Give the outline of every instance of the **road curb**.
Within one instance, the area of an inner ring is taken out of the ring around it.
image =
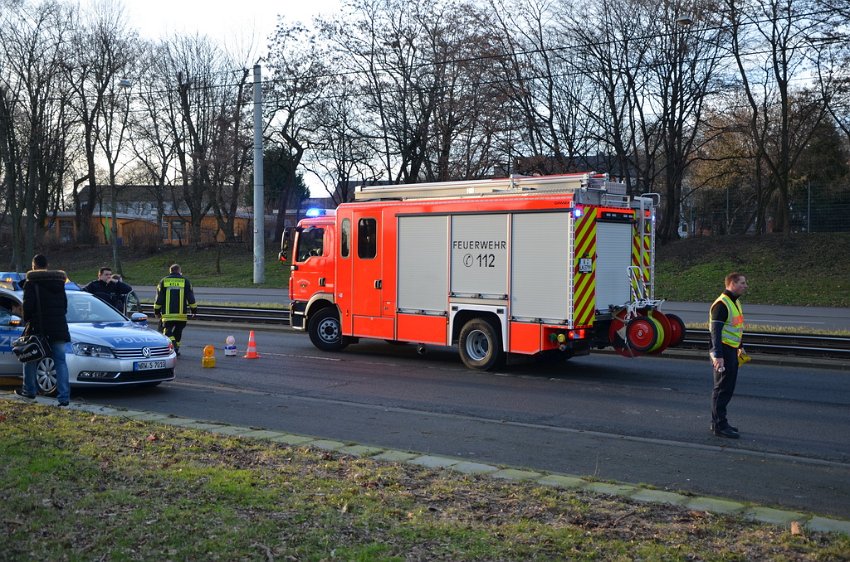
[[[305,446],[378,461],[410,464],[434,470],[448,469],[461,473],[516,482],[522,482],[563,489],[572,489],[619,497],[639,502],[679,506],[693,510],[740,517],[746,520],[790,529],[795,523],[810,531],[850,535],[850,520],[825,517],[815,514],[773,508],[721,498],[696,496],[654,489],[639,485],[610,481],[602,482],[577,475],[532,471],[519,467],[510,467],[471,462],[465,459],[398,450],[372,445],[345,442],[254,427],[236,426],[223,423],[134,410],[115,408],[78,402],[74,402],[69,409],[114,417],[119,417],[211,432],[228,436],[274,442],[292,446]],[[53,400],[38,396],[35,404],[43,406],[56,404]],[[3,400],[20,401],[13,393],[0,395]]]

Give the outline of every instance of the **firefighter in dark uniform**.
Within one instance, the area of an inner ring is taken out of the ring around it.
[[[197,313],[197,306],[190,281],[181,274],[181,267],[177,264],[172,264],[170,268],[170,274],[162,279],[157,286],[154,312],[157,318],[161,318],[163,334],[171,340],[178,356],[180,355],[180,343],[183,330],[186,326],[188,317],[195,318]]]
[[[742,273],[734,272],[725,277],[725,290],[714,302],[710,309],[709,325],[710,329],[710,355],[713,371],[712,415],[711,432],[718,436],[735,439],[739,437],[738,429],[727,422],[727,406],[733,396],[736,384],[739,364],[737,355],[743,351],[742,342],[744,319],[740,297],[744,295],[748,288],[746,277]]]

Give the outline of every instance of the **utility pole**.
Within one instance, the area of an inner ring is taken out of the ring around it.
[[[253,231],[253,241],[254,257],[253,280],[256,285],[264,282],[264,238],[265,234],[264,215],[264,187],[263,166],[262,111],[262,93],[261,66],[257,64],[253,66],[254,82],[253,98],[254,102],[254,151],[253,168],[254,172]]]
[[[113,259],[113,271],[123,276],[124,274],[122,264],[120,260],[118,242],[117,209],[117,190],[114,166],[111,161],[110,165],[111,201],[111,219],[110,230]],[[132,80],[123,77],[119,82],[119,88],[124,91],[126,104],[123,113],[120,133],[117,146],[120,151],[121,143],[127,124],[129,112],[130,96],[130,90],[132,86]]]

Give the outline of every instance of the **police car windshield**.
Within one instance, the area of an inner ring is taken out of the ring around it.
[[[70,291],[66,292],[68,303],[66,318],[68,323],[116,322],[125,322],[126,318],[116,310],[97,297],[88,293],[80,292]]]

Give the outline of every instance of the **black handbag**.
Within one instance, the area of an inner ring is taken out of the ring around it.
[[[44,358],[48,355],[48,351],[49,346],[47,340],[44,336],[36,334],[30,335],[23,335],[14,341],[12,345],[12,350],[20,362],[25,363],[33,361],[38,361]]]
[[[49,354],[49,343],[46,337],[40,334],[32,334],[32,325],[28,323],[21,337],[17,338],[12,344],[12,350],[20,362],[25,363],[35,361],[39,361],[44,358]],[[36,286],[36,305],[39,316],[40,325],[43,325],[40,302],[40,297],[37,284]]]

